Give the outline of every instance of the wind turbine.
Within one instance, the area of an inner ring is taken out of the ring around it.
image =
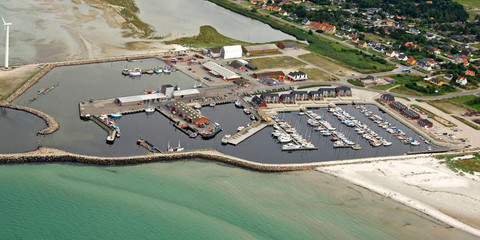
[[[3,21],[4,26],[6,29],[6,33],[5,50],[5,69],[8,69],[9,65],[8,61],[9,59],[9,27],[13,24],[11,23],[7,23],[2,15],[1,17]]]

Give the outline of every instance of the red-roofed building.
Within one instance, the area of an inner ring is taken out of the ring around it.
[[[466,58],[464,58],[462,59],[464,66],[469,66],[470,64],[469,60]]]
[[[475,72],[470,70],[466,70],[465,73],[466,75],[475,76]]]
[[[407,64],[414,65],[418,64],[417,63],[417,60],[413,58],[408,58],[407,60]]]

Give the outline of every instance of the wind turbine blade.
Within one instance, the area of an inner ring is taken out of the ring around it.
[[[4,24],[5,26],[6,24],[6,22],[2,14],[1,16],[2,20]]]

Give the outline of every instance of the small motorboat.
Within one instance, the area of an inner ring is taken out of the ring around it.
[[[228,139],[232,136],[230,135],[225,135],[221,140],[222,144],[227,144],[228,143]]]
[[[153,74],[154,72],[154,70],[149,70],[148,69],[147,74]]]
[[[114,113],[110,114],[110,117],[113,118],[118,118],[122,117],[122,114],[118,112],[116,113]]]
[[[243,110],[245,114],[249,115],[250,114],[251,114],[250,110],[246,108],[243,109]]]
[[[305,115],[305,113],[303,112],[298,112],[297,115]]]
[[[184,150],[185,149],[180,146],[180,142],[179,140],[178,147],[171,147],[169,143],[168,144],[167,151],[170,152],[179,152]]]
[[[239,108],[242,108],[243,107],[240,101],[236,100],[238,101],[235,101],[235,106]]]
[[[155,108],[149,107],[145,109],[145,112],[148,113],[152,113],[156,110],[154,109]]]
[[[142,74],[140,69],[139,68],[135,68],[135,69],[129,71],[129,75],[130,77],[141,76]]]
[[[359,145],[352,145],[352,147],[351,145],[352,149],[356,150],[360,150],[363,148]]]
[[[237,129],[237,131],[240,131],[244,129],[246,127],[242,126],[239,126]]]
[[[153,71],[157,74],[160,74],[164,71],[160,68],[158,68]]]
[[[129,71],[130,73],[129,69],[123,69],[122,74],[125,75],[129,75]]]
[[[215,107],[216,103],[214,102],[212,102],[208,105],[211,107]]]
[[[254,114],[251,114],[249,115],[251,120],[256,120],[256,116],[255,118]]]
[[[300,147],[302,146],[293,143],[289,143],[287,144],[282,146],[282,150],[286,151],[290,150],[294,150],[302,148]]]
[[[197,102],[194,106],[195,109],[200,109],[202,106],[198,103]]]

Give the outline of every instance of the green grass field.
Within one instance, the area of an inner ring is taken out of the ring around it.
[[[467,95],[465,96],[461,96],[453,98],[447,99],[447,101],[470,107],[475,109],[480,110],[480,103],[474,104],[472,104],[468,103],[472,101],[477,98],[479,97],[472,95]]]
[[[394,87],[398,85],[403,85],[410,81],[418,81],[422,80],[422,76],[413,74],[395,74],[391,75],[389,75],[378,77],[382,79],[388,77],[395,79],[395,81],[385,85],[372,86],[371,88],[373,89],[380,90],[386,90],[390,88]]]
[[[318,81],[337,81],[339,80],[335,77],[325,72],[315,68],[301,68],[298,70],[305,72],[307,75],[309,80]]]
[[[480,172],[480,155],[477,153],[474,158],[467,159],[453,160],[452,161],[453,157],[447,157],[443,163],[446,163],[449,168],[456,172],[460,170],[464,172],[466,172],[472,174],[475,172]]]
[[[251,63],[257,66],[258,70],[272,69],[277,68],[288,68],[304,66],[306,65],[305,63],[298,60],[292,57],[286,56],[283,56],[279,57],[270,57],[258,58],[252,59]]]
[[[168,44],[178,44],[184,46],[189,46],[198,48],[213,47],[218,47],[226,45],[244,45],[248,43],[230,38],[223,35],[219,33],[216,29],[211,26],[200,26],[200,32],[197,36],[189,37],[185,37],[165,42]]]

